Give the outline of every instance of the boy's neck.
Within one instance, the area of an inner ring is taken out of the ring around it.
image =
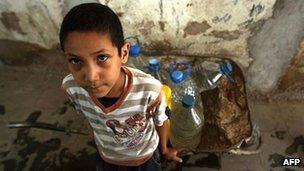
[[[124,90],[126,80],[124,79],[128,79],[127,78],[126,74],[122,68],[121,67],[120,74],[119,78],[117,82],[109,93],[105,96],[103,97],[111,98],[120,97]]]

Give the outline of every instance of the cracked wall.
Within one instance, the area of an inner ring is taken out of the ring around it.
[[[256,91],[264,93],[272,91],[276,89],[289,64],[299,48],[299,43],[303,36],[303,0],[253,0],[249,1],[231,0],[206,0],[202,1],[194,0],[177,1],[163,0],[139,1],[104,0],[60,0],[56,1],[26,0],[22,1],[12,0],[1,0],[0,5],[0,32],[1,46],[5,48],[5,40],[20,41],[37,45],[46,49],[50,49],[58,46],[58,35],[60,24],[64,15],[75,5],[86,2],[99,2],[108,5],[118,14],[123,24],[125,36],[138,35],[144,53],[148,55],[162,55],[166,54],[195,56],[200,57],[223,57],[232,59],[239,64],[246,76],[247,86],[250,91]]]
[[[254,59],[248,70],[248,86],[251,91],[258,91],[263,93],[277,90],[280,80],[290,65],[292,60],[300,50],[304,48],[299,45],[304,38],[304,1],[298,0],[278,0],[275,6],[275,9],[273,17],[266,21],[257,33],[249,39],[249,48],[250,56]],[[287,83],[288,79],[285,78],[281,84],[286,85],[291,85]]]
[[[125,30],[125,35],[139,35],[142,44],[146,53],[155,55],[160,54],[171,54],[186,55],[205,56],[228,57],[234,60],[244,68],[248,67],[251,60],[248,53],[247,40],[250,35],[250,28],[249,26],[261,20],[269,18],[272,14],[273,6],[276,0],[246,1],[247,2],[236,0],[232,1],[224,0],[213,0],[197,1],[193,0],[181,1],[172,1],[168,0],[148,1],[144,3],[135,1],[123,2],[116,0],[107,1],[100,0],[101,3],[105,3],[119,13],[124,14],[120,17]]]

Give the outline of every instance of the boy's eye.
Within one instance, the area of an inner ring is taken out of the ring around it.
[[[104,62],[109,58],[105,55],[99,55],[97,58],[99,62]]]
[[[77,58],[70,58],[69,61],[70,63],[75,64],[80,64],[81,60]]]

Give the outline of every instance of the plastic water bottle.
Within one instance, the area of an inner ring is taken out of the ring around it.
[[[213,89],[217,87],[219,83],[219,80],[224,76],[225,76],[232,82],[234,82],[234,80],[231,75],[233,68],[230,62],[226,60],[226,61],[223,62],[219,64],[219,63],[212,62],[208,61],[205,61],[198,66],[194,67],[194,72],[198,73],[198,74],[203,77],[196,77],[195,80],[197,83],[197,87],[198,85],[199,92],[210,89]]]
[[[159,60],[155,58],[153,58],[149,60],[148,72],[147,70],[147,72],[153,76],[164,84],[168,85],[168,80],[167,82],[169,75],[165,70],[164,71]]]
[[[137,57],[133,56],[130,56],[128,60],[127,66],[138,69],[144,71],[147,65],[145,61],[144,61],[142,56],[135,56]]]
[[[185,95],[179,103],[173,103],[172,109],[171,122],[170,141],[174,148],[175,147],[183,147],[195,150],[196,148],[199,144],[201,140],[201,137],[202,127],[204,123],[204,116],[200,114],[197,111],[195,107],[194,107],[196,102],[193,96],[189,95]]]
[[[181,71],[173,71],[172,73],[171,71],[170,78],[171,78],[169,86],[172,88],[172,101],[175,102],[180,102],[182,99],[184,95],[190,95],[194,97],[196,99],[199,97],[198,94],[196,83],[194,81],[189,75]]]
[[[197,89],[196,82],[193,80],[192,75],[192,67],[189,61],[176,61],[174,60],[169,64],[170,78],[168,82],[169,85],[172,89],[173,94],[172,95],[172,101],[177,102],[181,101],[183,96],[186,95],[192,95],[196,100],[199,96],[197,94]]]
[[[128,66],[142,70],[144,70],[144,68],[146,65],[146,64],[143,59],[141,55],[141,48],[140,43],[138,37],[139,36],[130,36],[126,38],[125,37],[125,41],[128,41],[130,44],[129,55],[129,59],[127,65]]]
[[[161,64],[159,60],[155,58],[153,58],[149,60],[148,72],[147,70],[147,72],[163,83],[162,90],[164,94],[165,94],[167,107],[166,108],[166,114],[169,118],[171,114],[171,106],[172,92],[171,88],[167,85],[167,77],[168,79],[167,73],[164,69],[163,71]]]

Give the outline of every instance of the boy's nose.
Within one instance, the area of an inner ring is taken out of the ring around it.
[[[94,86],[99,79],[98,69],[93,66],[89,66],[91,67],[87,67],[85,75],[85,81],[91,85],[93,85]]]

